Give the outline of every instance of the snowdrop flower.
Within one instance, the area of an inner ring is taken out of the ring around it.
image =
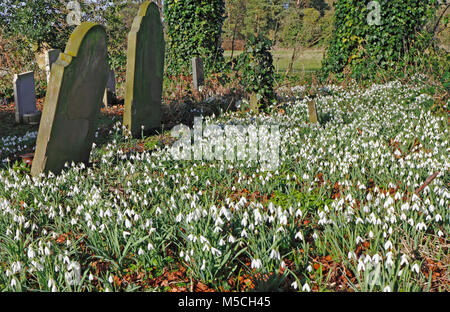
[[[314,269],[312,267],[310,264],[307,268],[307,271],[310,272]]]
[[[299,288],[298,287],[297,281],[293,281],[295,282],[291,283],[291,287],[293,287],[295,289]]]
[[[411,270],[412,272],[416,272],[418,274],[420,270],[419,266],[416,262],[412,267]]]
[[[296,233],[295,238],[295,239],[299,239],[299,240],[303,241],[304,239],[303,235],[301,231],[300,231]]]
[[[356,244],[358,244],[364,242],[364,240],[359,236],[357,236],[356,240]]]
[[[389,285],[388,285],[384,287],[383,292],[391,292],[391,289]]]
[[[123,231],[123,238],[126,239],[126,237],[130,235],[131,233],[127,231]]]
[[[262,263],[260,259],[253,259],[251,263],[251,268],[258,269],[262,267]]]
[[[280,260],[280,253],[277,251],[273,249],[272,250],[270,254],[270,258],[272,259],[276,259]]]
[[[357,271],[360,272],[361,270],[363,271],[365,270],[365,266],[363,261],[360,259],[357,267]]]
[[[438,237],[442,237],[444,234],[440,229],[437,233]]]
[[[35,254],[32,248],[31,249],[31,245],[28,249],[27,255],[29,259],[31,259],[35,257]]]
[[[302,288],[302,291],[306,292],[310,292],[311,290],[309,285],[307,284],[309,283],[305,283]]]
[[[392,249],[392,247],[393,247],[391,242],[389,240],[384,244],[384,248],[385,250]]]
[[[406,255],[404,253],[401,257],[401,261],[400,266],[402,266],[404,264],[408,265],[409,263]]]
[[[211,252],[213,256],[215,255],[219,256],[223,253],[221,251],[213,247],[211,248]]]

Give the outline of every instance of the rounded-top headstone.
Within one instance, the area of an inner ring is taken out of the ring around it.
[[[37,141],[36,150],[31,173],[36,176],[41,173],[50,171],[57,174],[63,169],[66,162],[88,162],[95,133],[97,129],[97,123],[107,79],[107,35],[105,29],[97,24],[86,22],[78,26],[70,37],[64,53],[60,54],[58,60],[52,65],[50,80],[47,90]]]
[[[138,15],[134,19],[131,31],[128,37],[127,68],[126,77],[126,88],[124,118],[124,124],[132,134],[134,136],[140,135],[142,127],[148,130],[160,128],[161,124],[161,103],[163,83],[165,45],[162,25],[158,5],[149,1],[145,1],[140,7]]]

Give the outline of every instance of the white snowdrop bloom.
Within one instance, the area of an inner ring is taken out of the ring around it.
[[[295,289],[299,288],[298,287],[297,281],[293,281],[295,282],[291,283],[291,287]]]
[[[372,239],[373,239],[374,235],[374,234],[371,230],[369,233],[369,238]]]
[[[219,256],[223,253],[221,251],[213,247],[211,247],[211,252],[213,256]]]
[[[420,271],[420,268],[418,264],[416,263],[412,266],[411,271],[417,273],[417,275]]]
[[[144,250],[141,248],[139,248],[138,253],[138,255],[143,255],[144,254]]]
[[[301,231],[300,231],[296,233],[295,238],[295,239],[299,239],[299,240],[303,241],[304,239],[303,235]]]
[[[408,265],[409,263],[406,255],[404,253],[401,257],[401,261],[400,266],[402,266],[404,264]]]
[[[262,263],[260,259],[253,259],[251,263],[251,268],[258,269],[262,267]]]
[[[247,237],[248,235],[245,229],[243,229],[241,233],[241,237]]]
[[[162,213],[161,209],[158,207],[157,207],[155,211],[155,214],[158,215]]]
[[[310,265],[308,265],[307,270],[309,272],[311,272],[313,269],[314,268]]]
[[[295,215],[296,218],[299,217],[301,218],[302,216],[302,211],[299,209],[297,209]]]
[[[407,210],[405,211],[409,210],[410,206],[408,202],[405,203],[401,205],[401,209],[402,211],[405,210]]]
[[[316,232],[314,232],[312,236],[314,240],[317,240],[318,238],[318,236]]]
[[[382,259],[380,255],[378,254],[376,254],[372,256],[372,261],[376,264],[378,264],[381,260]]]
[[[388,285],[383,288],[383,292],[391,292],[391,287]]]
[[[280,256],[279,252],[273,249],[272,249],[270,254],[270,258],[272,259],[276,259],[280,260]]]
[[[389,196],[386,200],[384,204],[384,208],[387,208],[393,205],[394,201],[392,197]]]
[[[427,228],[424,222],[421,222],[416,225],[416,229],[420,231],[424,230],[428,229]]]
[[[108,279],[109,283],[112,284],[114,280],[111,274]]]
[[[411,197],[412,202],[420,201],[420,198],[415,194],[413,194],[412,199]]]
[[[33,259],[35,257],[35,253],[31,247],[31,245],[28,249],[27,255],[29,259]]]
[[[438,222],[442,220],[442,218],[440,214],[437,214],[435,217],[435,221]]]
[[[183,216],[180,212],[180,214],[178,214],[176,218],[176,222],[179,223],[182,221]]]
[[[288,220],[287,219],[286,215],[284,214],[282,214],[279,218],[279,223],[282,225],[287,225]]]
[[[125,227],[129,229],[129,227],[130,229],[132,225],[131,221],[126,218],[125,219]]]
[[[411,217],[410,220],[409,218],[407,222],[412,226],[414,226],[414,221]]]
[[[131,233],[127,231],[123,231],[123,238],[126,239],[126,237],[130,235]]]
[[[206,267],[206,261],[207,260],[203,259],[201,268],[199,269],[202,271],[204,271]]]
[[[364,264],[366,264],[372,261],[372,259],[369,255],[365,255],[364,259],[363,260]]]
[[[17,283],[17,280],[14,278],[13,277],[10,283],[10,285],[12,288],[16,287]]]
[[[393,246],[392,245],[391,241],[389,240],[384,244],[384,248],[385,250],[392,249]]]
[[[358,244],[364,242],[364,240],[359,236],[357,236],[356,239],[356,244]]]
[[[94,275],[93,277],[92,273],[90,273],[88,278],[90,282],[91,281],[94,279]]]
[[[437,233],[438,237],[442,237],[444,234],[440,229]]]
[[[350,260],[352,258],[356,259],[356,254],[353,252],[349,251],[348,254],[348,259]]]
[[[358,272],[363,271],[365,270],[365,266],[363,261],[360,259],[358,263],[357,270]]]
[[[309,283],[305,283],[302,288],[302,291],[306,292],[310,292],[311,290],[309,285],[307,284]]]

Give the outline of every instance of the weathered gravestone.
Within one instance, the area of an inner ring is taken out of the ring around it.
[[[195,90],[199,90],[199,87],[204,85],[204,73],[203,62],[201,58],[197,57],[196,57],[192,59],[192,60],[193,82]]]
[[[62,170],[66,162],[88,162],[95,133],[97,129],[97,121],[107,80],[108,71],[107,54],[107,37],[104,27],[93,23],[85,22],[76,28],[70,37],[64,53],[61,53],[57,61],[53,64],[38,135],[36,149],[31,172],[35,176],[41,173],[50,171],[57,174]]]
[[[51,69],[53,65],[57,60],[61,52],[59,49],[50,49],[52,50],[48,50],[45,54],[45,63],[47,78],[47,83],[49,83],[51,71]]]
[[[108,78],[104,96],[103,101],[105,107],[108,107],[108,104],[114,103],[113,102],[116,96],[116,85],[115,74],[114,70],[110,69],[109,68],[108,74]]]
[[[318,122],[317,111],[316,106],[314,101],[310,101],[309,103],[308,101],[308,112],[310,123],[316,123]]]
[[[36,95],[35,88],[34,71],[24,73],[20,74],[15,74],[13,83],[14,89],[14,96],[16,112],[15,115],[16,123],[33,124],[38,124],[41,116],[41,112],[36,109]]]
[[[156,4],[146,0],[140,7],[139,12],[133,22],[132,28],[128,38],[128,47],[126,81],[126,88],[124,118],[124,124],[133,136],[138,136],[141,132],[141,126],[148,130],[155,129],[161,127],[161,102],[163,82],[164,65],[165,45],[162,25],[159,10]]]

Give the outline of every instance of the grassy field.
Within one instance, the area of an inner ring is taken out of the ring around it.
[[[318,49],[308,49],[299,52],[294,62],[292,73],[297,73],[303,71],[313,71],[317,70],[321,68],[321,63],[323,56],[324,50]],[[272,51],[274,61],[275,71],[278,73],[283,74],[286,70],[288,66],[291,59],[292,54],[292,50],[286,50],[276,50]],[[231,51],[225,51],[224,55],[228,60],[231,55]],[[235,56],[239,55],[243,51],[235,51],[234,54]]]

